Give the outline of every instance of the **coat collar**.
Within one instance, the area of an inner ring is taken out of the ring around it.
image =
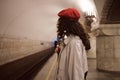
[[[68,38],[65,38],[64,42],[66,46],[72,39],[81,39],[79,37],[74,35],[71,35],[67,37]]]

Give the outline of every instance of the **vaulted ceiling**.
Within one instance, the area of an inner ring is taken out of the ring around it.
[[[101,23],[110,24],[119,24],[120,22],[120,0],[106,0],[105,4],[102,11]]]

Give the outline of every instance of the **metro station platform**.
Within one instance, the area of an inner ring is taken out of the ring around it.
[[[120,74],[118,73],[112,73],[100,71],[96,69],[96,59],[88,59],[89,72],[88,73],[87,80],[120,80]],[[37,74],[34,78],[33,80],[55,80],[56,73],[57,59],[57,54],[54,54],[46,63],[44,66]]]
[[[2,66],[0,66],[0,80],[55,80],[56,76],[57,61],[58,57],[57,53],[52,53],[54,52],[50,50],[52,49],[48,49],[46,52],[46,50],[42,52],[38,53],[35,54],[24,58],[13,62],[11,63],[6,64]],[[94,58],[95,59],[91,58],[88,58],[88,66],[89,70],[88,73],[87,80],[120,80],[120,73],[107,72],[103,71],[97,70],[96,65],[96,59]],[[47,57],[44,59],[42,58]],[[49,53],[51,54],[48,54]]]
[[[96,69],[96,59],[88,59],[89,72],[88,73],[87,80],[120,80],[120,74],[118,73],[112,73],[100,71]],[[54,54],[46,63],[42,69],[40,70],[33,80],[55,80],[56,73],[57,61],[57,54]]]

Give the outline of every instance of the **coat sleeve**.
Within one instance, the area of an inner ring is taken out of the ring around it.
[[[69,52],[70,51],[68,55],[69,55],[68,58],[68,74],[69,80],[84,80],[84,74],[83,67],[83,63],[84,63],[82,59],[83,49],[84,46],[83,46],[81,41],[72,41],[70,45],[69,46],[69,50],[70,48]]]

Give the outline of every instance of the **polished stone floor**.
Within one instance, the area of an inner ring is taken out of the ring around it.
[[[96,68],[96,60],[94,59],[88,59],[89,72],[87,78],[87,80],[120,80],[120,73],[111,73],[100,71],[99,72]]]
[[[120,80],[120,73],[114,74],[116,73],[111,73],[99,71],[96,69],[96,59],[88,59],[88,64],[89,70],[87,78],[87,80]],[[47,62],[41,71],[39,71],[39,72],[33,80],[55,80],[56,71],[55,73],[56,70],[55,68],[56,66],[57,54],[54,54]]]

